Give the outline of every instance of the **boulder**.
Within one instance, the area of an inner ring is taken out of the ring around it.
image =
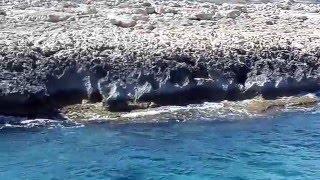
[[[177,8],[171,7],[158,6],[155,8],[155,12],[158,14],[164,14],[168,13],[177,14],[179,11]]]
[[[154,7],[148,7],[146,8],[147,14],[152,14],[156,13],[156,11]]]
[[[80,6],[76,3],[71,1],[64,1],[62,2],[61,2],[57,5],[60,6],[62,8],[77,8]]]
[[[143,21],[148,21],[149,19],[150,18],[146,15],[141,14],[137,14],[132,16],[132,20],[136,21],[140,21],[138,20]]]
[[[64,21],[71,17],[70,15],[63,13],[51,13],[47,15],[47,21],[50,22],[56,23],[57,22]]]
[[[233,19],[239,17],[241,15],[241,11],[237,10],[229,10],[225,12],[225,16],[228,18],[232,18]]]
[[[200,12],[192,14],[190,14],[192,15],[188,17],[188,19],[193,20],[212,20],[212,19],[214,15],[215,14],[210,13]]]
[[[133,27],[137,24],[136,19],[135,21],[132,17],[128,16],[115,16],[110,19],[111,24],[121,27],[126,28]]]
[[[247,13],[248,11],[246,6],[244,5],[238,5],[233,8],[236,10],[238,10],[242,12],[243,13]]]

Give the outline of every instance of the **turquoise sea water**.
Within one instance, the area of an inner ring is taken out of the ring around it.
[[[233,121],[227,121],[223,119],[212,121],[169,122],[164,123],[128,124],[117,124],[103,123],[78,127],[32,128],[5,128],[0,131],[0,180],[27,179],[158,179],[284,179],[320,179],[320,114],[300,113],[286,113],[273,118],[264,118]]]

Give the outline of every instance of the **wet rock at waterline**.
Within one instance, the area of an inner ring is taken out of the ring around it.
[[[62,111],[66,116],[69,119],[83,123],[87,123],[101,121],[106,121],[119,123],[134,122],[140,122],[144,123],[149,122],[156,122],[176,120],[186,121],[201,117],[202,118],[211,120],[228,117],[232,119],[236,117],[241,119],[243,118],[247,120],[252,117],[270,116],[275,115],[278,113],[292,111],[316,111],[319,107],[319,98],[313,94],[306,94],[308,95],[298,96],[284,97],[273,100],[267,100],[261,97],[254,98],[249,100],[237,101],[226,101],[197,104],[192,104],[185,106],[168,106],[156,107],[152,106],[147,109],[140,108],[130,112],[111,112],[102,107],[102,103],[89,103],[85,101],[81,104],[65,106]]]
[[[13,7],[9,4],[2,7],[5,14],[0,15],[1,28],[0,39],[0,90],[0,114],[30,116],[52,112],[71,104],[80,104],[84,99],[92,103],[100,103],[103,109],[114,111],[128,111],[138,108],[147,108],[151,106],[174,105],[183,105],[208,101],[237,100],[249,99],[260,95],[267,99],[274,99],[280,97],[320,91],[320,22],[319,5],[302,5],[294,2],[286,3],[251,4],[242,5],[230,4],[219,5],[208,2],[184,2],[158,1],[151,3],[143,1],[131,0],[129,1],[109,4],[101,1],[88,5],[84,4],[65,6],[52,4],[48,1],[46,6],[32,5],[25,7]],[[95,13],[88,12],[88,8],[95,8]]]

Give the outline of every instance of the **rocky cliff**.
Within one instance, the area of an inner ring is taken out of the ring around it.
[[[181,105],[206,101],[239,100],[262,96],[267,99],[299,94],[320,91],[320,6],[316,4],[302,4],[291,1],[259,4],[217,4],[206,2],[174,1],[144,1],[132,0],[123,2],[103,1],[70,2],[42,1],[32,4],[7,4],[1,6],[0,17],[0,115],[33,116],[51,113],[66,105],[80,103],[85,99],[91,102],[101,102],[109,111],[125,111],[137,108],[159,105]]]

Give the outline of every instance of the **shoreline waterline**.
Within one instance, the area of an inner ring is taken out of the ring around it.
[[[38,128],[27,130],[22,129],[0,130],[0,175],[2,179],[70,179],[131,179],[213,179],[217,177],[221,179],[259,179],[263,178],[288,179],[316,179],[319,175],[320,170],[318,165],[320,161],[319,152],[319,130],[320,126],[319,114],[302,112],[298,113],[285,113],[273,118],[268,117],[246,121],[199,121],[195,120],[182,123],[173,122],[169,123],[148,123],[114,124],[110,123],[96,124],[89,124],[80,128]]]
[[[110,112],[105,109],[100,108],[101,106],[94,104],[87,103],[70,106],[67,110],[63,110],[61,116],[65,119],[47,119],[43,118],[37,119],[38,118],[32,119],[24,117],[20,117],[0,116],[1,120],[0,129],[46,127],[50,128],[61,127],[80,127],[92,124],[106,123],[117,124],[163,123],[178,122],[187,122],[196,120],[199,121],[237,121],[276,117],[286,113],[295,113],[299,112],[314,113],[320,112],[319,97],[314,94],[305,94],[307,95],[298,96],[284,97],[273,100],[266,100],[260,97],[249,100],[239,101],[206,102],[201,104],[193,104],[185,106],[164,106],[139,110],[118,113]]]

